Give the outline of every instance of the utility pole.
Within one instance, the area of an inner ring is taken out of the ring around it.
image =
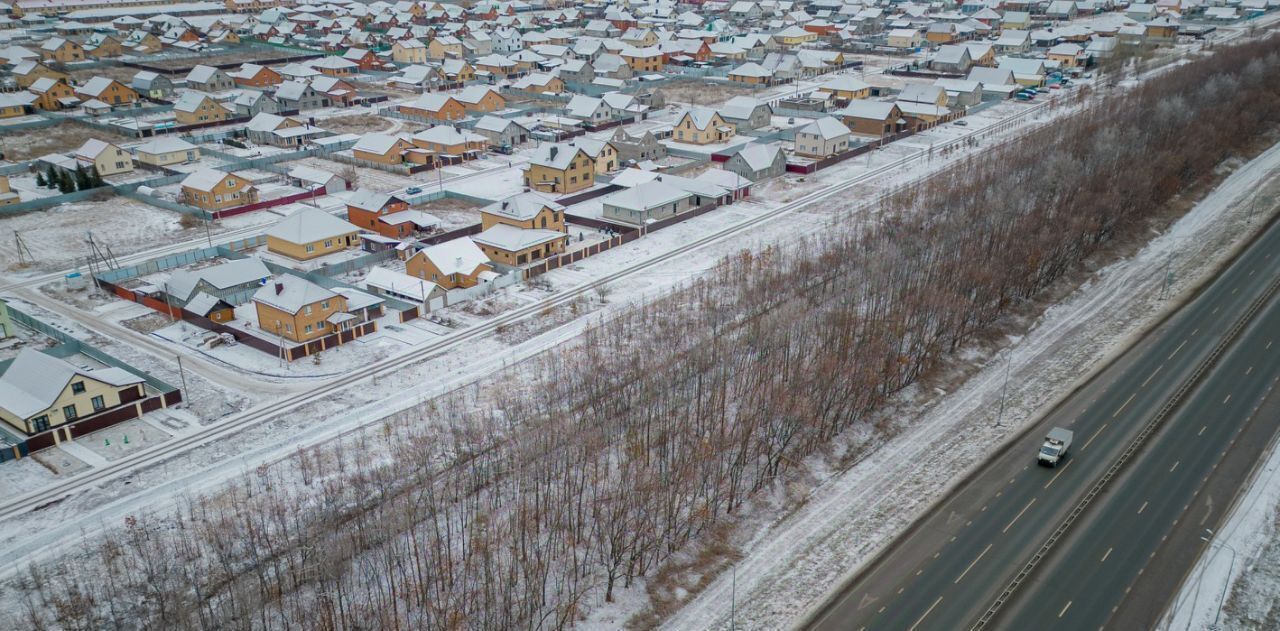
[[[182,390],[184,394],[183,400],[189,400],[188,398],[189,392],[187,382],[185,378],[185,372],[183,367],[181,354],[176,355],[178,367],[182,384]]]
[[[995,427],[1000,428],[1002,425],[1003,414],[1005,410],[1007,390],[1010,376],[1013,351],[1012,347],[1007,350],[1007,357],[1005,374],[1001,394],[999,410]]]

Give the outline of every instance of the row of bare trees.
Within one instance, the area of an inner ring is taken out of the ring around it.
[[[826,449],[836,435],[868,420],[885,399],[915,381],[1018,303],[1032,298],[1118,237],[1141,230],[1172,198],[1215,177],[1215,168],[1280,130],[1280,37],[1220,50],[1123,93],[1104,98],[1027,139],[976,155],[961,165],[885,201],[875,226],[840,229],[799,246],[741,253],[677,292],[593,326],[575,346],[510,369],[477,388],[426,403],[358,439],[299,453],[287,462],[260,469],[218,494],[188,499],[176,514],[139,516],[56,562],[33,567],[7,589],[27,603],[23,626],[77,629],[562,629],[698,541],[801,459]]]

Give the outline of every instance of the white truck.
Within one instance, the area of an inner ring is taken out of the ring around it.
[[[1049,431],[1039,452],[1038,461],[1040,465],[1054,467],[1066,456],[1073,439],[1073,432],[1059,427],[1054,427]]]

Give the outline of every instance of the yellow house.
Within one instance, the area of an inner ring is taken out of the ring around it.
[[[138,162],[145,164],[160,167],[197,161],[201,155],[198,147],[173,135],[165,135],[153,138],[147,142],[134,148],[134,155]]]
[[[57,110],[63,107],[64,99],[74,99],[74,89],[62,79],[42,78],[34,82],[27,90],[36,95],[35,106],[44,110]]]
[[[664,66],[664,56],[660,48],[656,46],[651,46],[643,48],[628,47],[621,50],[619,54],[634,72],[660,72]]]
[[[603,175],[618,170],[620,166],[616,147],[606,140],[584,137],[580,137],[573,140],[569,143],[581,149],[592,159],[597,175]]]
[[[133,157],[127,152],[112,143],[96,139],[90,139],[75,151],[75,156],[78,161],[88,164],[97,169],[100,176],[107,176],[134,171]]]
[[[21,92],[14,95],[0,93],[0,118],[11,118],[25,115],[28,110],[28,103],[22,98],[18,96],[28,97],[33,104],[39,99],[35,95],[25,92]]]
[[[69,84],[71,78],[67,74],[53,70],[43,64],[32,61],[24,61],[14,66],[12,72],[16,82],[20,88],[27,88],[41,78],[49,78],[56,81],[60,80]]]
[[[0,417],[9,425],[26,435],[34,435],[74,421],[84,419],[135,401],[145,398],[145,379],[118,367],[84,369],[31,348],[26,348],[19,353],[0,378]],[[68,430],[66,439],[72,438]]]
[[[392,58],[396,63],[407,64],[425,64],[428,60],[429,55],[427,46],[420,41],[415,39],[394,42],[392,48]]]
[[[735,125],[727,122],[715,110],[700,107],[686,110],[679,119],[673,131],[673,139],[679,142],[702,145],[707,144],[721,143],[733,137],[736,131]]]
[[[177,124],[184,125],[225,121],[235,117],[235,113],[207,95],[190,91],[185,93],[173,106],[173,110]]]
[[[465,288],[474,286],[493,273],[493,268],[487,255],[468,237],[463,237],[421,249],[406,261],[406,272],[409,276],[434,283],[445,289]]]
[[[85,60],[85,51],[80,45],[73,41],[60,38],[51,38],[43,43],[40,50],[42,60],[67,63]]]
[[[344,296],[297,276],[286,274],[269,281],[252,296],[258,320],[258,328],[265,333],[300,343],[308,341],[338,332],[356,322],[357,318],[347,313],[347,300]]]
[[[548,143],[540,146],[524,172],[524,185],[538,191],[563,194],[575,192],[589,188],[594,185],[595,166],[590,156],[580,149],[571,145],[553,144]]]
[[[522,229],[503,224],[498,224],[476,235],[471,238],[490,260],[512,266],[522,265],[564,252],[569,235],[557,231],[545,229]]]
[[[268,250],[296,260],[306,260],[360,246],[359,228],[352,224],[320,209],[308,208],[293,213],[281,220],[266,232]]]
[[[849,75],[842,75],[821,85],[816,91],[827,94],[831,98],[838,101],[848,101],[869,98],[871,94],[871,86]]]
[[[258,201],[257,190],[249,182],[232,174],[209,168],[203,168],[189,174],[181,183],[182,194],[184,203],[206,210],[218,210],[252,204]]]
[[[524,192],[487,206],[481,209],[481,222],[482,230],[486,230],[496,225],[507,225],[523,229],[546,229],[565,232],[564,206],[537,192]]]
[[[14,204],[22,201],[19,193],[11,190],[8,175],[0,175],[0,206],[5,205]],[[5,331],[0,331],[1,334]]]
[[[113,79],[99,76],[93,78],[75,90],[77,96],[83,100],[94,99],[113,106],[130,104],[138,101],[139,97],[135,90]]]
[[[97,58],[102,58],[117,57],[123,55],[123,47],[120,41],[109,35],[105,35],[100,37],[95,36],[85,48],[86,53],[91,56]]]
[[[427,47],[428,53],[428,57],[439,60],[450,58],[461,58],[464,54],[463,42],[456,37],[446,35],[434,38],[430,42]]]
[[[818,38],[818,34],[814,32],[808,31],[798,25],[792,25],[774,34],[773,39],[783,46],[790,47],[800,46],[799,45],[816,41]]]

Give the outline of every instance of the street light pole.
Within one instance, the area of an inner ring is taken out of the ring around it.
[[[1211,546],[1216,545],[1224,547],[1230,551],[1231,555],[1228,573],[1221,592],[1219,605],[1215,613],[1214,623],[1208,628],[1214,631],[1220,630],[1219,623],[1221,613],[1228,587],[1231,585],[1231,578],[1237,553],[1235,548],[1223,541],[1214,541],[1207,537],[1203,536],[1200,539]],[[1209,536],[1213,536],[1213,530],[1205,528],[1205,531]]]
[[[997,420],[995,426],[998,428],[1002,426],[1002,420],[1006,405],[1006,401],[1007,389],[1010,376],[1013,351],[1011,347],[1007,353],[1007,357],[1005,375],[1001,393],[1001,397]]]

